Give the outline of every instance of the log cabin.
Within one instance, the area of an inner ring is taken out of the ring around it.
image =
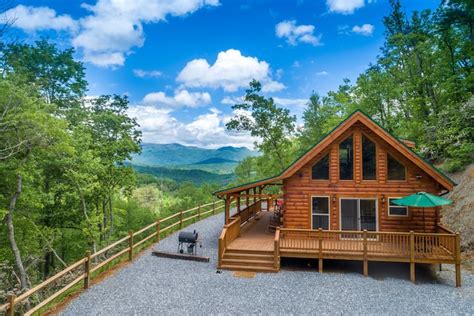
[[[290,257],[316,259],[321,273],[324,259],[351,260],[361,260],[364,275],[368,275],[369,261],[402,262],[409,264],[411,281],[415,282],[415,264],[454,264],[456,269],[456,285],[461,286],[459,235],[442,226],[440,222],[440,211],[436,208],[417,208],[396,206],[392,200],[423,191],[440,196],[452,190],[455,184],[452,180],[423,159],[413,151],[415,144],[394,136],[361,111],[357,111],[352,114],[278,175],[265,179],[216,192],[216,196],[225,200],[225,223],[219,239],[218,269],[279,272],[281,258]],[[274,186],[279,187],[279,194],[268,194]],[[235,203],[236,207],[231,209],[231,203]]]

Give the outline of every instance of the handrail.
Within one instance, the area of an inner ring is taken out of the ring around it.
[[[127,253],[129,253],[129,258],[133,258],[133,250],[147,241],[168,231],[178,225],[182,226],[183,223],[195,218],[202,219],[206,215],[213,213],[214,215],[219,210],[223,208],[222,201],[214,201],[214,202],[201,205],[188,210],[175,213],[148,225],[135,232],[131,232],[126,236],[116,241],[102,249],[79,260],[32,288],[17,297],[14,295],[9,295],[9,302],[0,306],[0,311],[6,310],[8,315],[13,314],[16,305],[27,299],[36,293],[59,279],[66,274],[84,265],[84,271],[79,274],[76,278],[48,297],[39,302],[36,306],[25,312],[25,315],[30,315],[44,307],[48,304],[71,288],[82,280],[84,280],[84,288],[88,287],[90,275]],[[128,240],[129,245],[115,254],[94,266],[92,266],[91,260],[105,253]],[[134,237],[156,227],[157,230],[134,243]],[[160,223],[179,217],[178,221],[160,229]],[[181,215],[190,213],[198,209],[200,213],[185,218]],[[212,209],[202,212],[201,210],[212,205]]]
[[[279,270],[280,266],[280,229],[278,226],[275,233],[274,244],[274,268],[275,270]]]

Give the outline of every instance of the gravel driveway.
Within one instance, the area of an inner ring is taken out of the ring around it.
[[[394,271],[393,275],[386,273],[380,281],[378,272],[371,273],[372,263],[368,273],[374,277],[365,278],[359,272],[331,273],[318,273],[315,267],[308,271],[294,271],[287,268],[276,274],[258,273],[255,278],[239,278],[234,276],[232,272],[224,271],[220,274],[216,274],[216,264],[217,240],[223,224],[223,214],[219,214],[186,228],[186,230],[196,229],[203,240],[203,248],[198,249],[199,254],[211,257],[211,263],[203,263],[154,257],[148,251],[114,275],[89,289],[72,302],[62,311],[62,315],[156,315],[169,314],[173,315],[246,314],[446,314],[474,314],[474,276],[463,270],[463,287],[459,289],[454,287],[454,275],[452,271],[442,272],[437,279],[427,279],[416,285],[408,281],[408,270],[404,271],[405,277],[400,279]],[[157,249],[176,252],[178,235],[173,234],[156,245]],[[394,265],[381,265],[385,272]]]

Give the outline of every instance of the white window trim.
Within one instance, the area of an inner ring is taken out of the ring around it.
[[[311,229],[314,230],[313,227],[313,215],[326,216],[328,217],[328,230],[332,229],[331,228],[331,215],[330,217],[331,211],[331,201],[330,196],[318,195],[312,195],[311,198]],[[327,198],[328,202],[328,213],[314,213],[313,210],[313,198]]]
[[[342,232],[342,200],[346,199],[353,200],[358,200],[358,217],[360,217],[360,200],[375,200],[375,204],[376,208],[375,212],[376,230],[374,231],[368,231],[371,232],[379,232],[379,206],[379,202],[377,197],[340,197],[339,200],[339,227]],[[358,226],[360,226],[360,219],[358,222]],[[360,227],[357,229],[360,230]]]
[[[391,206],[390,204],[390,200],[395,199],[399,199],[402,197],[388,197],[387,200],[387,215],[391,217],[409,217],[409,210],[408,206]],[[406,209],[406,215],[391,214],[390,209],[391,207],[395,207],[404,208]]]

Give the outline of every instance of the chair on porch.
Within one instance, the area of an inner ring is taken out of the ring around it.
[[[266,229],[270,232],[274,232],[275,231],[277,227],[281,226],[282,222],[283,214],[283,200],[277,200],[275,205],[274,207],[274,211],[269,220],[268,228]]]

